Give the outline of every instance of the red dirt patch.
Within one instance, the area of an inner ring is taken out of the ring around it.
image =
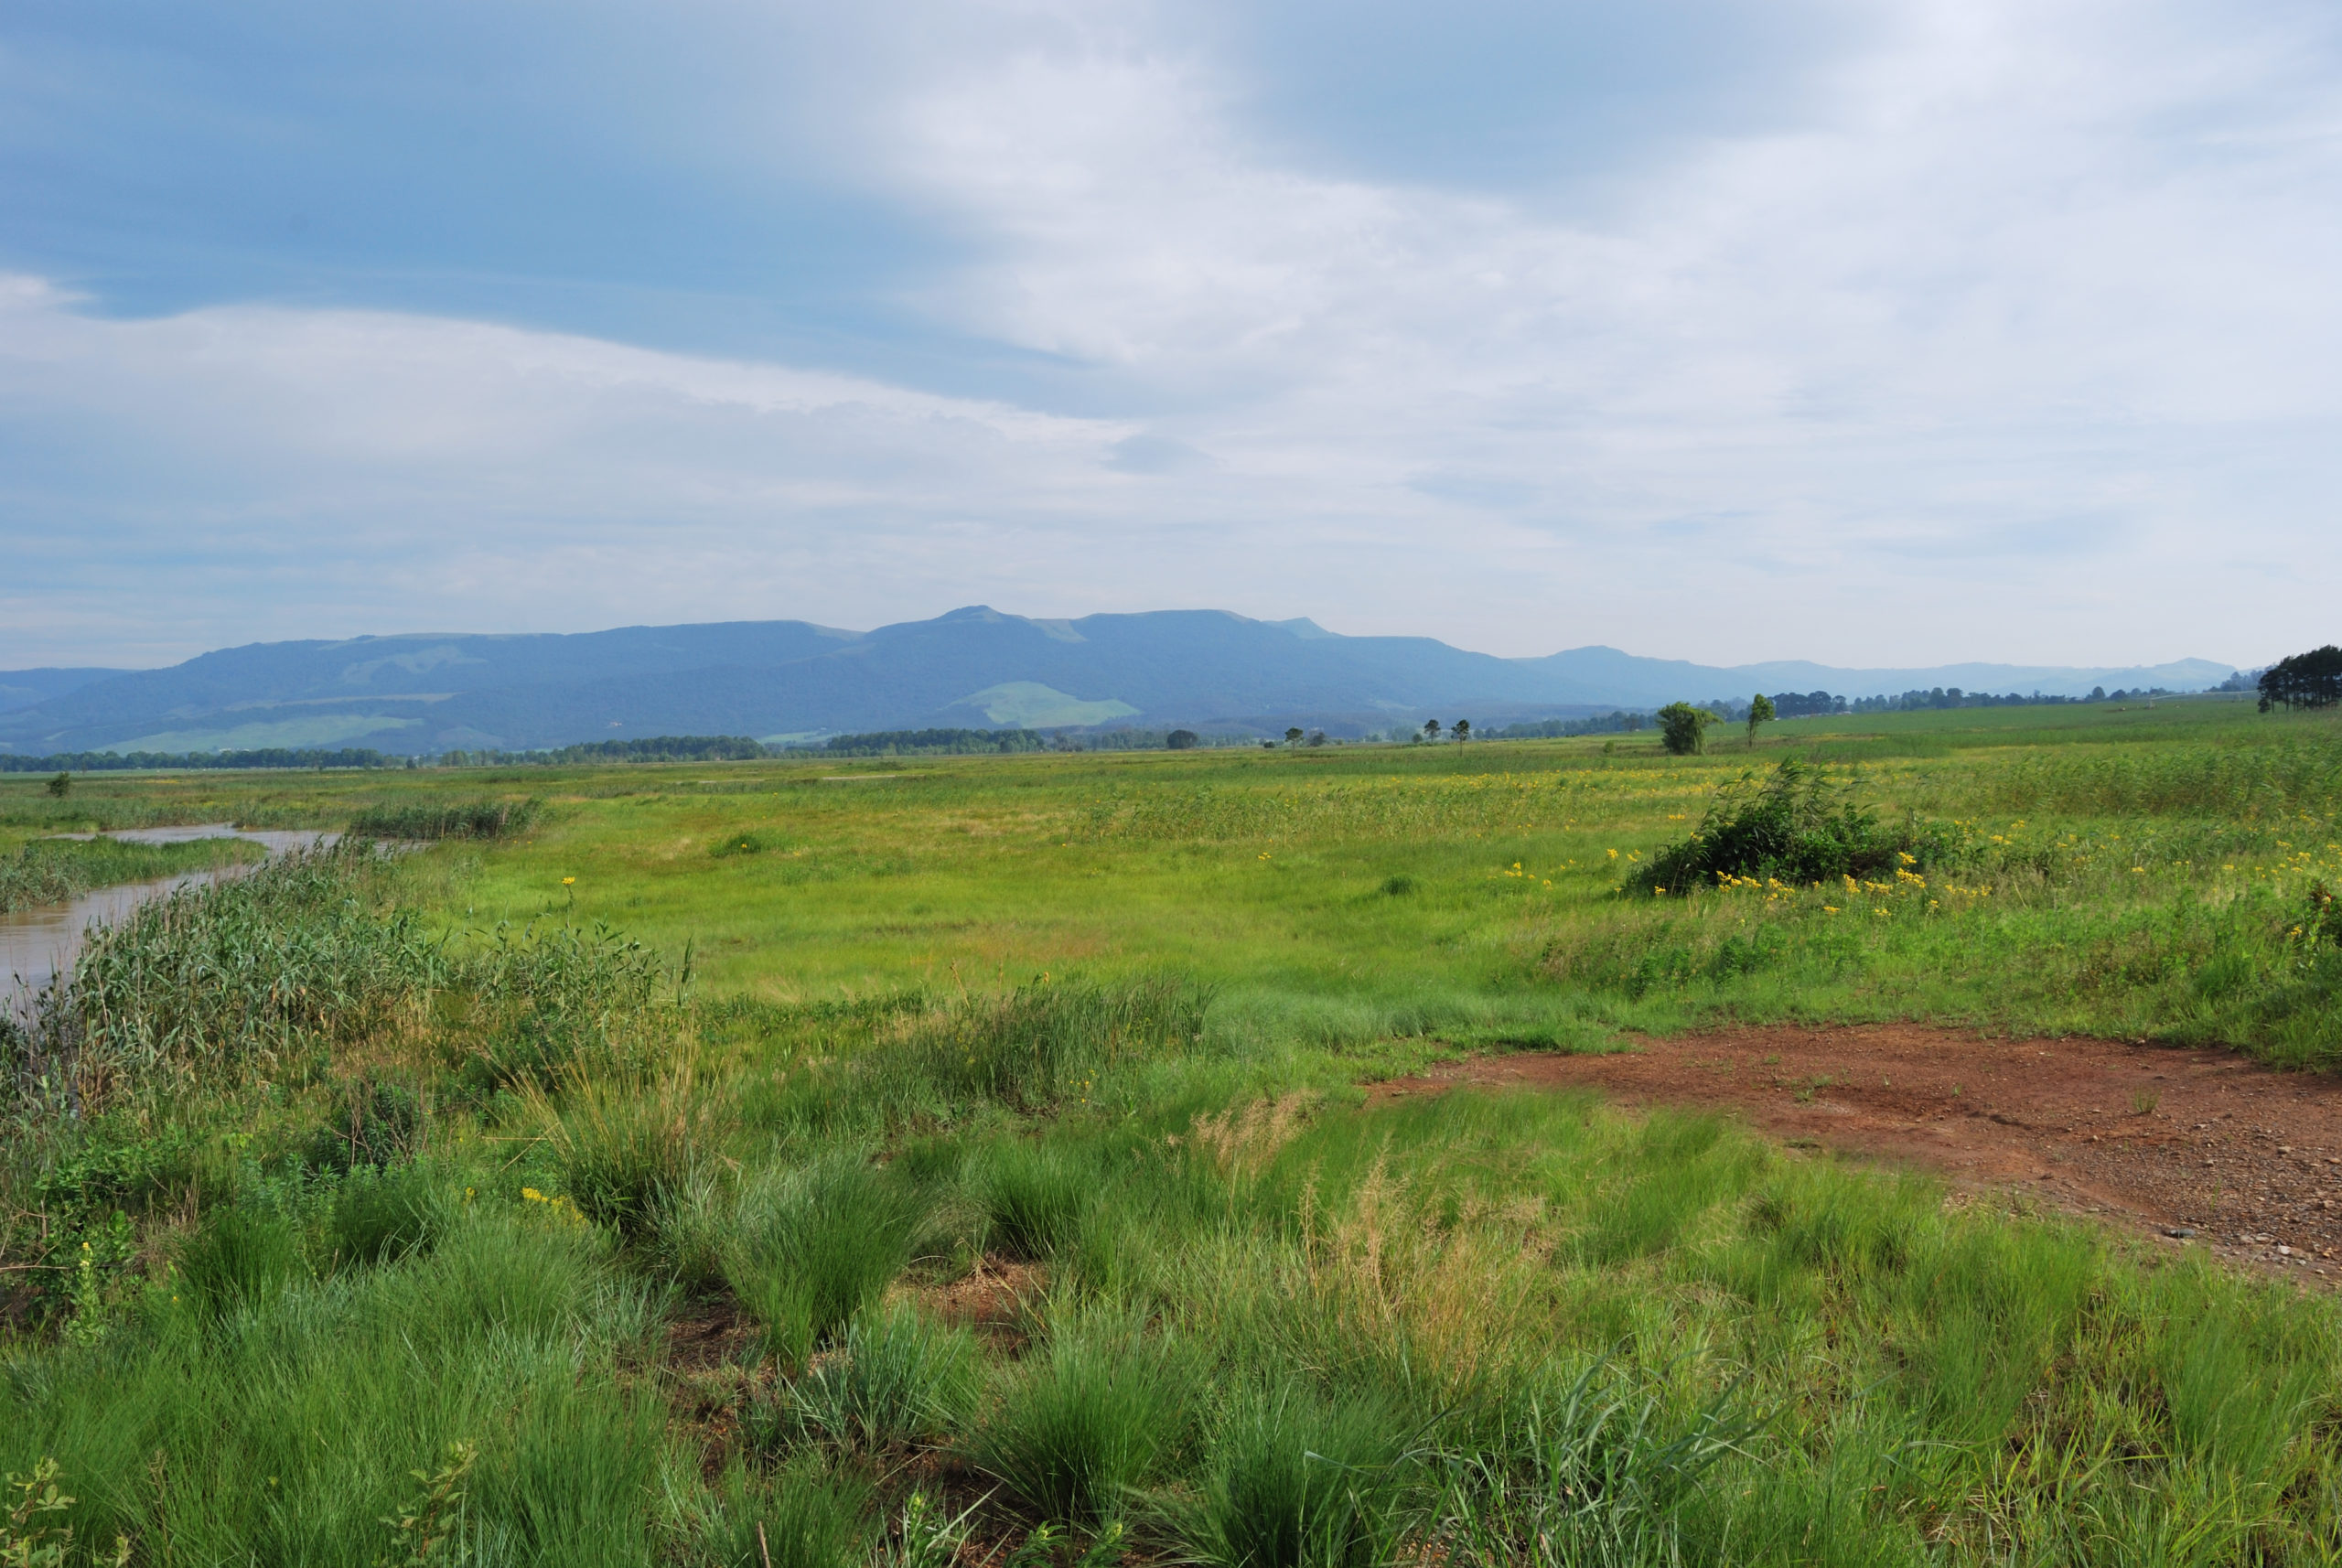
[[[920,1303],[946,1322],[969,1326],[993,1349],[1012,1355],[1021,1350],[1026,1339],[1024,1325],[1026,1302],[1038,1295],[1046,1278],[1041,1265],[988,1254],[979,1259],[971,1273],[945,1284],[914,1287]]]
[[[2145,1229],[2283,1271],[2342,1276],[2342,1081],[2270,1069],[2225,1052],[2137,1046],[2096,1039],[1999,1039],[1933,1026],[1885,1026],[1838,1028],[1752,1027],[1638,1042],[1634,1051],[1604,1057],[1526,1053],[1477,1058],[1371,1087],[1375,1100],[1443,1090],[1458,1083],[1595,1088],[1629,1103],[1692,1106],[1730,1112],[1783,1140],[1928,1167],[1968,1185],[2019,1186],[2057,1207]]]

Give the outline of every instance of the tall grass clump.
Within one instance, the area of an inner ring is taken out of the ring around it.
[[[907,1185],[852,1151],[836,1151],[800,1167],[769,1172],[743,1189],[736,1211],[733,1240],[724,1261],[724,1274],[742,1305],[763,1323],[768,1347],[787,1364],[800,1365],[819,1344],[843,1328],[908,1266],[921,1212],[919,1198]]]
[[[370,840],[423,842],[454,839],[495,840],[517,836],[536,824],[544,813],[542,802],[532,798],[520,800],[483,800],[466,801],[414,800],[384,803],[362,809],[350,819],[348,831],[351,836]]]
[[[246,840],[218,838],[167,844],[127,843],[103,836],[83,841],[52,839],[27,843],[12,856],[0,857],[0,914],[34,905],[67,901],[92,888],[156,880],[262,857],[261,848]]]
[[[1029,983],[998,998],[972,1000],[922,1021],[905,1044],[905,1063],[954,1101],[990,1101],[1021,1110],[1037,1110],[1068,1097],[1078,1097],[1103,1074],[1120,1067],[1193,1049],[1201,1041],[1209,996],[1195,987],[1174,980],[1147,978],[1114,984],[1083,981]]]
[[[995,1410],[972,1439],[972,1455],[978,1467],[997,1479],[1022,1506],[1042,1520],[1095,1526],[1112,1518],[1184,1439],[1187,1411],[1179,1367],[1159,1340],[1144,1340],[1128,1326],[1108,1322],[1056,1325],[1045,1355],[1028,1359],[1009,1382]]]
[[[1085,1219],[1100,1201],[1102,1177],[1095,1159],[1054,1142],[1018,1139],[997,1144],[988,1150],[973,1175],[973,1184],[986,1219],[988,1242],[1013,1258],[1030,1261],[1044,1260],[1078,1237]]]
[[[1222,1568],[1375,1568],[1390,1561],[1406,1523],[1405,1509],[1417,1465],[1407,1450],[1407,1433],[1423,1421],[1369,1394],[1331,1402],[1305,1385],[1286,1384],[1271,1392],[1248,1395],[1214,1442],[1201,1498],[1174,1512],[1176,1531],[1196,1561]]]
[[[1764,776],[1750,770],[1718,787],[1701,822],[1688,838],[1658,851],[1631,878],[1628,885],[1646,892],[1683,894],[1716,886],[1726,878],[1776,879],[1798,886],[1851,876],[1860,879],[1941,864],[1957,852],[1961,841],[1954,832],[1913,822],[1896,828],[1881,823],[1875,809],[1856,800],[1854,781],[1834,779],[1826,769],[1789,758]]]
[[[1605,1385],[1606,1364],[1596,1361],[1553,1400],[1533,1394],[1517,1403],[1490,1444],[1437,1456],[1441,1489],[1434,1510],[1434,1530],[1460,1562],[1475,1568],[1561,1568],[1565,1565],[1671,1568],[1685,1560],[1682,1513],[1719,1464],[1747,1452],[1746,1445],[1762,1423],[1740,1412],[1737,1390],[1717,1399],[1687,1423],[1670,1424],[1656,1395],[1616,1391]]]
[[[965,1330],[935,1324],[906,1304],[885,1309],[866,1308],[856,1314],[835,1354],[813,1364],[788,1390],[782,1401],[789,1423],[813,1437],[868,1453],[901,1444],[939,1440],[959,1430],[972,1412],[981,1386],[982,1370],[974,1338]]]
[[[810,1455],[782,1466],[768,1478],[757,1477],[741,1464],[730,1466],[715,1488],[711,1515],[701,1533],[701,1548],[712,1568],[845,1568],[864,1563],[870,1527],[865,1518],[871,1488],[849,1471],[826,1469]]]

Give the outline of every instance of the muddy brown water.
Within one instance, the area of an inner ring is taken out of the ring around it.
[[[67,972],[78,957],[91,929],[118,921],[145,903],[186,887],[202,886],[245,874],[249,866],[236,865],[94,889],[70,901],[31,906],[0,915],[0,1007],[17,1008],[58,972]],[[271,857],[297,849],[330,845],[341,835],[315,830],[246,830],[227,822],[115,831],[102,835],[124,843],[161,844],[233,837],[264,845]],[[58,836],[85,841],[100,835],[84,833]]]

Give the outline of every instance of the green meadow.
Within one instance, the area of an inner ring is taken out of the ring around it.
[[[1362,1082],[1467,1050],[1631,1048],[1635,1036],[1735,1022],[1901,1019],[2217,1045],[2314,1072],[2341,1056],[2342,726],[2198,699],[1794,720],[1670,758],[1645,735],[1566,741],[484,770],[82,778],[64,799],[0,778],[0,853],[55,856],[54,832],[199,821],[359,829],[342,846],[145,907],[0,1036],[8,1077],[0,1469],[13,1474],[0,1563],[912,1564],[1846,1563],[2293,1563],[2342,1557],[2342,1317],[2331,1302],[2051,1215],[1765,1140],[1720,1121],[1523,1090],[1369,1104]],[[1787,845],[1755,872],[1724,852],[1762,828]]]

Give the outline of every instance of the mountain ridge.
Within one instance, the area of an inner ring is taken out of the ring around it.
[[[395,754],[481,747],[517,749],[666,734],[737,734],[768,737],[985,723],[1048,728],[1108,724],[1275,730],[1289,723],[1322,723],[1348,732],[1466,714],[1483,725],[1756,692],[1825,690],[1850,698],[1940,686],[2082,696],[2093,686],[2200,689],[2224,679],[2232,667],[2194,659],[2162,665],[2084,668],[1977,663],[1864,671],[1789,660],[1725,667],[1653,659],[1595,644],[1529,659],[1499,659],[1420,637],[1348,637],[1303,618],[1267,622],[1220,610],[1173,610],[1044,620],[976,606],[860,632],[797,620],[699,623],[569,634],[422,633],[252,644],[209,652],[167,669],[123,672],[37,671],[59,690],[0,713],[0,749],[20,754],[95,750],[177,752],[273,746],[367,746]]]

